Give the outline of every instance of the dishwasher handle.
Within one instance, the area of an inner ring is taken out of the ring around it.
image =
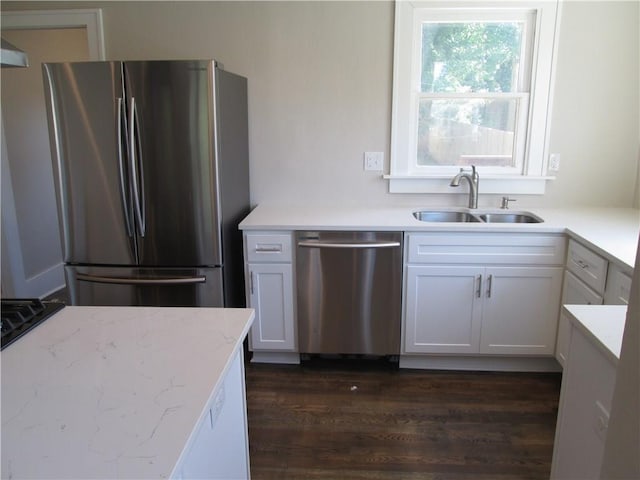
[[[364,242],[358,243],[330,242],[308,241],[302,241],[297,243],[299,247],[316,248],[327,248],[350,249],[386,248],[393,248],[401,246],[400,242],[393,241],[387,242],[369,242],[371,243]]]

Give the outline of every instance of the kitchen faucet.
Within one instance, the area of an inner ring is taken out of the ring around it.
[[[479,176],[474,165],[471,166],[472,170],[471,173],[465,172],[463,168],[461,168],[459,173],[450,181],[450,186],[454,187],[458,187],[461,179],[465,179],[469,185],[469,199],[468,206],[472,209],[477,209],[478,197]]]

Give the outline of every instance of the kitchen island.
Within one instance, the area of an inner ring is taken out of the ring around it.
[[[248,309],[117,307],[67,307],[2,351],[2,478],[191,478],[195,477],[248,478],[249,470],[242,343],[253,321],[254,311]]]
[[[627,313],[627,305],[565,305],[562,310],[570,322],[570,344],[562,383],[551,473],[551,479],[566,479],[570,478],[591,479],[599,478],[607,439],[607,432],[623,338]]]

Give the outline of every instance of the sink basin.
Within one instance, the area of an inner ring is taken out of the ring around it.
[[[441,211],[437,210],[425,210],[423,211],[418,211],[413,213],[414,217],[418,220],[426,222],[480,222],[480,219],[476,216],[467,212],[461,211],[449,211],[445,210]]]
[[[482,213],[477,211],[472,212],[465,210],[423,210],[413,212],[413,216],[420,221],[427,222],[472,223],[542,223],[543,221],[540,217],[528,212],[512,212],[508,211],[502,212],[486,212]]]
[[[536,216],[532,214],[528,213],[486,213],[484,214],[480,214],[479,216],[482,221],[488,223],[540,223],[544,221]]]

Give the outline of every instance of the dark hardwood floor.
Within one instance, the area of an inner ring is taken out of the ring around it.
[[[253,480],[270,479],[470,479],[489,480],[549,478],[560,385],[560,374],[493,373],[398,370],[376,362],[355,362],[321,361],[302,366],[282,366],[247,364],[247,390],[251,473]]]

